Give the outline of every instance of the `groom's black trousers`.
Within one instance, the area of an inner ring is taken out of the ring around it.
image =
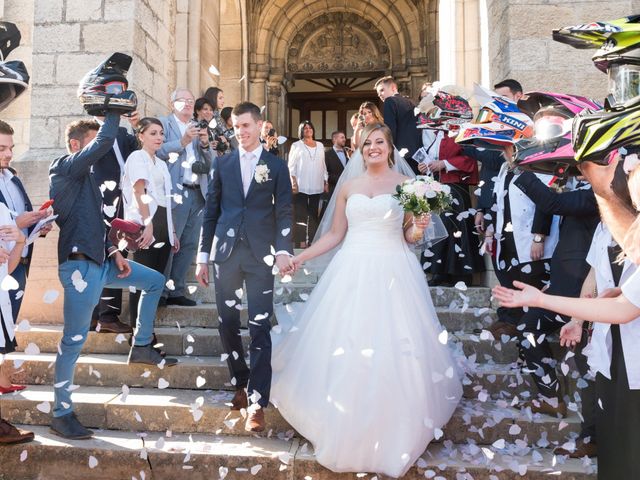
[[[237,389],[247,387],[249,396],[256,390],[260,396],[258,403],[263,407],[268,406],[272,374],[271,363],[271,355],[272,347],[270,334],[273,309],[273,292],[274,280],[271,267],[262,260],[258,261],[245,241],[239,239],[229,257],[223,263],[214,263],[216,300],[219,317],[219,331],[224,349],[229,356],[227,360],[233,383]],[[240,311],[237,307],[241,305],[242,301],[235,292],[244,288],[243,282],[246,283],[250,340],[249,350],[250,356],[250,368],[247,368],[240,331]]]

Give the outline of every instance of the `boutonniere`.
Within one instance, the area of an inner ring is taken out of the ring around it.
[[[270,170],[265,162],[261,160],[256,166],[254,176],[256,183],[260,184],[270,180],[269,176]]]

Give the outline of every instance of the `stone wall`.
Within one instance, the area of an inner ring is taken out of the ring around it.
[[[131,54],[134,60],[128,77],[131,87],[138,95],[142,115],[160,115],[168,112],[169,96],[176,83],[175,46],[176,0],[4,0],[4,18],[19,23],[23,37],[23,44],[20,48],[20,57],[29,67],[32,77],[30,90],[18,101],[2,114],[16,129],[17,159],[14,163],[34,203],[39,204],[48,198],[48,166],[51,160],[65,151],[64,130],[67,123],[86,116],[76,97],[77,84],[84,74],[115,50]],[[51,305],[43,304],[43,293],[51,289],[62,290],[57,278],[57,228],[46,238],[37,241],[34,253],[33,265],[20,317],[36,321],[60,321],[62,317],[62,296]]]
[[[523,85],[525,90],[542,89],[580,94],[601,99],[606,95],[606,77],[594,67],[590,59],[594,50],[578,50],[552,40],[552,30],[563,26],[601,20],[611,20],[633,13],[633,2],[626,0],[613,0],[605,2],[595,0],[489,0],[488,3],[490,43],[491,81],[495,82],[508,77],[517,78]]]

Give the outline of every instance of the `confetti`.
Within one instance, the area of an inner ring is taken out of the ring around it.
[[[92,470],[94,468],[98,465],[98,461],[96,457],[92,456],[89,457],[89,463],[88,461],[89,466]]]
[[[169,388],[169,382],[167,381],[163,378],[159,378],[158,383],[158,389],[166,389],[168,386]]]
[[[216,76],[220,76],[220,73],[218,69],[212,64],[211,66],[210,64],[209,70],[208,68],[209,73]]]
[[[36,406],[37,410],[38,410],[46,414],[49,414],[51,410],[51,406],[49,402],[45,401]]]
[[[27,450],[23,450],[20,455],[20,462],[23,462],[27,460],[28,454]]]
[[[3,291],[16,290],[20,287],[17,281],[10,275],[8,275],[4,277],[0,283],[0,287]]]
[[[46,291],[43,297],[43,302],[47,304],[52,304],[59,296],[59,292],[56,290],[49,290],[47,291]]]

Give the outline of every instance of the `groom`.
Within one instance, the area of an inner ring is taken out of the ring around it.
[[[205,287],[209,284],[208,260],[211,252],[214,262],[216,301],[220,321],[219,330],[236,393],[232,401],[232,410],[248,409],[246,431],[260,432],[265,429],[264,408],[268,405],[272,377],[270,323],[273,307],[273,264],[282,275],[291,271],[292,233],[292,190],[287,163],[265,150],[260,142],[260,132],[263,123],[259,107],[249,102],[241,102],[232,110],[232,122],[240,147],[231,153],[214,159],[204,212],[196,273],[197,280]],[[250,339],[250,369],[246,364],[240,332],[240,314],[243,292],[243,281],[246,285]],[[249,408],[247,394],[252,403]]]

